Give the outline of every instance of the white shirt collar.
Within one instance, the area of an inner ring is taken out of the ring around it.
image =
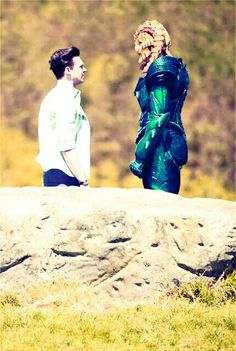
[[[70,83],[65,80],[57,80],[57,82],[56,87],[63,88],[63,89],[67,89],[71,90],[71,93],[72,91],[74,97],[80,97],[81,92],[70,84]]]

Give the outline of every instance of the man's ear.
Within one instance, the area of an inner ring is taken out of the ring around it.
[[[64,73],[65,72],[66,73],[70,73],[71,72],[71,68],[68,66],[66,66],[65,69]]]
[[[66,78],[70,80],[71,78],[71,73],[72,69],[68,66],[66,66],[64,71],[64,75]]]

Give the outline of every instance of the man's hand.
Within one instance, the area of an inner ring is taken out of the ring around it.
[[[67,165],[70,170],[74,176],[79,182],[79,183],[83,183],[87,182],[86,176],[83,172],[83,167],[82,167],[80,158],[78,152],[77,148],[69,150],[63,152],[64,158]]]
[[[80,187],[87,188],[89,188],[90,187],[88,183],[88,181],[83,181],[85,182],[80,182]]]

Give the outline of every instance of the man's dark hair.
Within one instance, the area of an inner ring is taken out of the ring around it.
[[[61,79],[64,75],[65,68],[68,66],[72,68],[73,67],[73,63],[72,61],[73,57],[78,56],[80,56],[80,52],[79,48],[72,46],[72,47],[61,49],[58,50],[53,53],[49,61],[50,68],[53,72],[57,79]]]

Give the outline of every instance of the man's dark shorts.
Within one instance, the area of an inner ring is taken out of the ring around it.
[[[52,187],[57,186],[62,184],[68,186],[80,186],[80,182],[74,177],[71,177],[62,171],[58,169],[51,169],[43,173],[43,185],[46,187]]]

